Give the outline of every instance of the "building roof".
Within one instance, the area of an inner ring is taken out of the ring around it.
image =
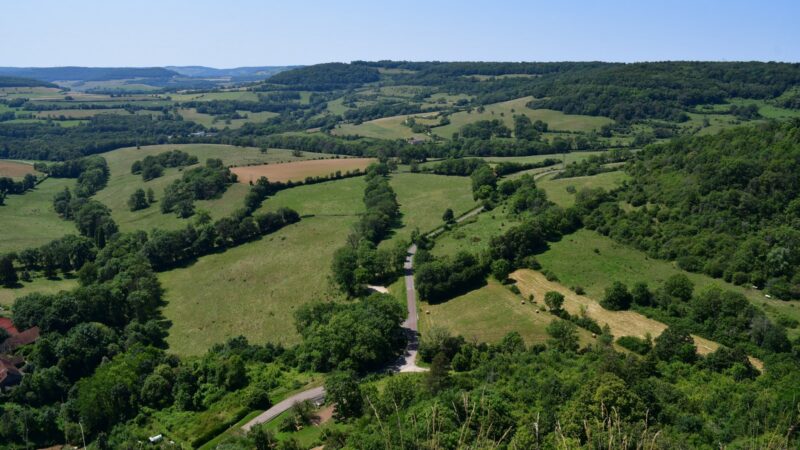
[[[18,355],[14,355],[0,354],[0,362],[13,365],[18,368],[22,366],[25,362],[24,358]]]
[[[22,346],[30,344],[36,341],[40,335],[40,331],[39,327],[33,327],[28,329],[10,337],[0,345],[0,352],[12,352]]]
[[[1,328],[5,329],[8,333],[8,334],[12,336],[18,334],[19,332],[14,325],[12,320],[9,318],[4,317],[0,317],[0,328]]]

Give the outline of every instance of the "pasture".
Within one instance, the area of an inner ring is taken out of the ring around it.
[[[439,304],[422,303],[419,324],[423,337],[433,326],[446,328],[454,335],[461,335],[469,341],[497,343],[507,334],[514,331],[518,332],[528,345],[545,343],[549,337],[546,331],[547,325],[554,320],[561,320],[550,314],[539,310],[540,299],[537,304],[526,301],[522,305],[522,297],[513,293],[497,281],[490,279],[485,286]],[[592,341],[590,333],[582,329],[578,329],[582,345]]]
[[[487,105],[481,114],[477,110],[457,112],[449,116],[451,123],[445,126],[433,128],[433,133],[445,138],[450,138],[454,133],[459,131],[464,125],[481,120],[487,120],[498,119],[504,122],[506,126],[513,130],[513,115],[518,114],[523,114],[529,117],[532,121],[541,120],[548,123],[549,130],[566,131],[581,131],[586,132],[598,129],[603,125],[613,123],[611,119],[604,117],[565,114],[559,111],[539,109],[534,110],[527,107],[526,103],[530,101],[533,97],[525,97],[513,100]]]
[[[281,164],[267,164],[236,167],[231,170],[239,177],[239,182],[248,184],[257,180],[262,176],[273,182],[304,181],[307,177],[327,176],[339,171],[344,173],[358,169],[362,171],[376,160],[372,158],[329,158],[325,159],[300,161]]]
[[[42,277],[34,278],[31,282],[21,281],[22,286],[15,288],[8,288],[0,287],[0,306],[7,307],[11,307],[16,299],[32,293],[54,294],[60,291],[68,291],[78,286],[78,278],[63,278],[49,279]],[[0,253],[4,252],[0,249]]]
[[[127,115],[131,114],[127,110],[119,108],[114,108],[110,109],[66,109],[42,111],[36,113],[36,117],[40,119],[46,119],[51,118],[56,119],[63,117],[70,119],[87,119],[99,114],[108,114]]]
[[[67,234],[78,234],[74,223],[61,219],[53,209],[52,202],[54,195],[67,187],[72,188],[75,184],[75,179],[62,179],[48,178],[39,184],[32,190],[22,195],[9,195],[5,201],[5,205],[0,206],[0,254],[43,245],[54,239],[59,238]]]
[[[402,216],[402,227],[396,229],[394,234],[389,241],[393,242],[399,239],[409,240],[412,230],[417,228],[422,232],[430,231],[443,224],[442,216],[446,209],[451,208],[457,216],[467,212],[477,206],[472,196],[470,177],[461,177],[414,173],[396,173],[391,176],[390,183],[396,194]]]
[[[239,111],[237,112],[245,118],[227,120],[219,119],[212,115],[208,114],[200,113],[194,108],[180,108],[177,112],[186,120],[192,121],[202,125],[208,128],[212,128],[225,129],[223,128],[237,129],[247,123],[260,123],[278,115],[277,113],[269,112],[257,112]]]
[[[546,175],[541,179],[537,181],[537,187],[543,190],[547,193],[547,198],[562,207],[569,207],[574,205],[575,201],[575,195],[567,191],[570,186],[575,188],[576,192],[585,189],[602,188],[608,191],[618,186],[630,177],[622,171],[612,171],[590,176],[554,179],[552,175]]]
[[[332,134],[342,136],[355,135],[372,138],[385,139],[406,139],[413,138],[425,140],[430,139],[425,134],[413,132],[410,127],[403,124],[408,118],[413,117],[417,122],[425,124],[434,124],[439,122],[435,118],[438,113],[422,113],[418,114],[404,115],[387,117],[364,122],[360,124],[343,124],[332,130]]]
[[[292,345],[300,340],[294,326],[293,313],[298,306],[309,301],[338,298],[329,285],[330,265],[334,251],[342,245],[364,207],[362,201],[364,180],[360,177],[298,187],[280,192],[265,202],[260,210],[270,211],[282,206],[292,207],[305,217],[299,222],[261,239],[220,253],[203,257],[188,266],[158,274],[164,286],[168,303],[164,309],[165,316],[173,322],[168,339],[171,351],[184,355],[199,355],[213,344],[233,336],[244,335],[254,343],[274,342]]]
[[[534,294],[534,298],[542,302],[546,293],[550,291],[560,292],[565,298],[563,308],[571,314],[579,316],[583,313],[598,322],[601,327],[608,324],[614,337],[627,336],[645,337],[648,333],[654,338],[660,335],[667,327],[663,323],[648,318],[637,312],[631,311],[612,311],[604,309],[594,298],[576,294],[558,282],[549,281],[542,273],[526,269],[513,272],[510,277],[516,281],[524,297]],[[698,336],[693,336],[699,354],[708,354],[719,348],[719,344]]]
[[[146,209],[131,212],[127,205],[127,200],[136,189],[154,189],[157,201],[163,194],[164,188],[173,181],[181,177],[181,168],[165,168],[163,176],[146,182],[138,175],[131,174],[131,165],[137,160],[171,150],[181,150],[197,157],[201,165],[209,158],[220,158],[226,166],[297,161],[324,156],[313,152],[305,152],[300,156],[293,156],[292,151],[280,149],[270,149],[264,154],[258,148],[208,144],[184,144],[180,145],[163,145],[125,148],[103,153],[109,165],[110,171],[110,178],[107,186],[93,197],[112,209],[112,215],[122,231],[147,230],[154,228],[174,229],[186,225],[187,220],[179,219],[173,214],[162,214],[157,202]],[[243,199],[249,189],[247,185],[234,183],[220,198],[195,202],[196,208],[209,211],[214,219],[228,215],[242,206]]]
[[[19,178],[23,178],[25,175],[30,174],[38,175],[38,172],[34,168],[32,164],[24,162],[7,160],[0,160],[0,177]]]
[[[454,255],[460,251],[467,251],[473,253],[477,253],[487,249],[491,238],[504,232],[518,223],[516,219],[507,217],[504,206],[491,211],[484,212],[466,220],[456,226],[451,230],[444,232],[437,237],[435,246],[431,252],[436,256]]]
[[[762,291],[734,285],[705,275],[686,272],[678,268],[674,263],[650,258],[642,252],[614,241],[593,231],[582,229],[551,244],[548,250],[536,256],[543,267],[556,275],[565,286],[582,286],[590,298],[601,298],[605,288],[615,281],[621,281],[630,286],[637,282],[646,282],[652,288],[657,287],[673,274],[684,273],[694,284],[697,292],[712,286],[742,293],[755,305],[761,307],[775,321],[780,315],[800,320],[800,306],[797,301],[787,301],[773,300],[765,298]],[[788,329],[790,336],[800,335],[800,330]]]

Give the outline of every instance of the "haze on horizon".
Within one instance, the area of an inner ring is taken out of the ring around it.
[[[654,2],[573,0],[565,2],[513,1],[484,2],[428,1],[414,0],[389,4],[359,0],[340,2],[309,1],[299,2],[267,2],[235,0],[229,2],[175,0],[128,2],[105,2],[98,0],[57,1],[47,0],[32,2],[6,2],[0,20],[0,66],[141,66],[202,65],[220,68],[247,66],[312,64],[333,61],[370,60],[435,60],[540,61],[595,60],[628,62],[667,60],[750,60],[800,62],[800,29],[795,22],[800,15],[800,4],[787,0],[761,2],[709,0],[700,2],[684,0]]]

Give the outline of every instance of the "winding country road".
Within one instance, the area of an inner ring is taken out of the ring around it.
[[[419,344],[418,321],[418,313],[416,303],[416,293],[414,281],[413,260],[417,250],[416,244],[412,244],[408,249],[403,268],[406,291],[407,317],[402,326],[407,338],[407,345],[403,355],[386,369],[389,372],[420,372],[427,371],[427,369],[416,365],[416,358]],[[324,399],[325,395],[324,387],[316,387],[291,396],[274,405],[242,426],[243,430],[248,431],[256,425],[270,421],[282,413],[290,409],[293,405],[307,400],[314,401],[320,401]],[[482,212],[484,208],[480,206],[458,217],[455,222],[461,222]],[[440,227],[427,234],[430,238],[444,231],[444,227]]]
[[[412,244],[408,249],[403,268],[406,291],[407,311],[408,315],[402,326],[407,338],[407,345],[403,355],[396,361],[387,367],[387,372],[422,372],[428,369],[416,366],[416,359],[419,344],[418,321],[418,313],[416,303],[416,293],[414,281],[413,260],[417,250],[416,244]],[[270,421],[282,413],[290,409],[293,405],[307,400],[312,401],[322,401],[325,397],[324,387],[315,387],[289,397],[276,404],[242,426],[243,430],[248,431],[256,425]],[[479,206],[458,217],[455,222],[459,223],[479,214],[484,210],[484,206]],[[560,172],[562,170],[552,170],[534,174],[534,180],[546,175]],[[428,237],[433,237],[444,231],[445,227],[443,226],[435,229],[427,234]]]

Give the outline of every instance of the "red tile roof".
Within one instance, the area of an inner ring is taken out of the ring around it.
[[[0,317],[0,328],[5,328],[8,333],[8,334],[13,336],[14,335],[18,334],[19,332],[15,327],[12,320],[9,318],[4,317]]]
[[[39,327],[33,327],[10,337],[1,344],[0,345],[0,352],[12,352],[19,347],[33,343],[40,337],[40,331]]]

